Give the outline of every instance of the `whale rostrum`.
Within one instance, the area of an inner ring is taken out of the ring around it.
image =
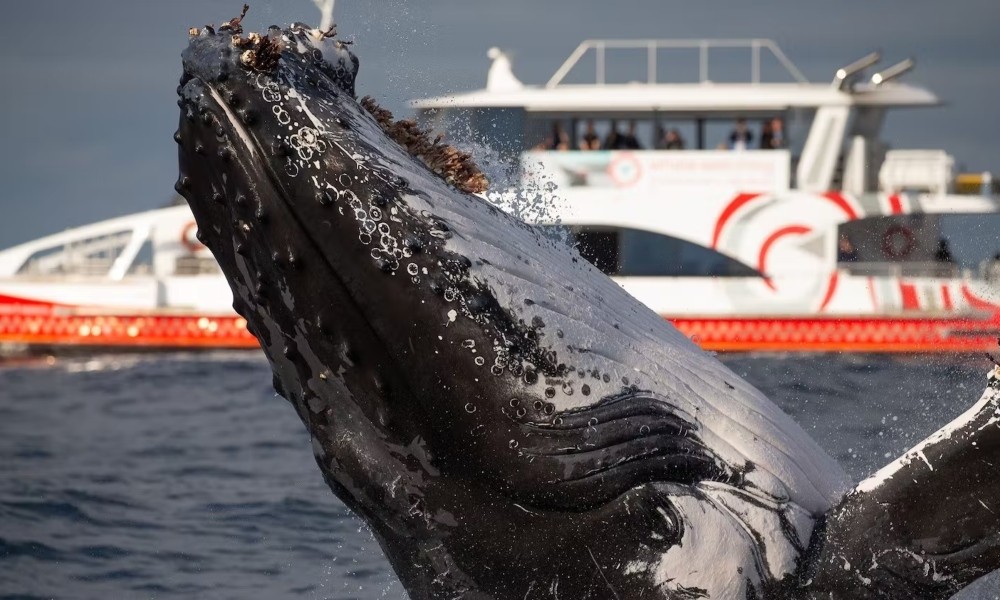
[[[468,192],[485,185],[470,159],[355,98],[358,58],[334,34],[299,25],[246,35],[236,19],[220,27],[192,30],[179,89],[179,190],[192,206],[201,239],[213,252],[232,287],[235,307],[260,342],[273,370],[275,389],[293,405],[310,434],[316,461],[333,492],[368,523],[411,598],[551,599],[945,598],[1000,565],[997,530],[1000,488],[991,481],[1000,465],[1000,373],[994,370],[979,405],[853,490],[847,475],[788,415],[567,247]]]

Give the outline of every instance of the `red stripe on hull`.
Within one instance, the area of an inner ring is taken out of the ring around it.
[[[946,284],[942,284],[941,288],[942,304],[944,310],[949,311],[955,310],[952,299],[949,286]]]
[[[994,316],[988,319],[861,318],[759,318],[737,319],[715,318],[670,318],[674,325],[687,336],[697,338],[702,349],[714,351],[840,352],[935,353],[957,352],[968,353],[995,350],[1000,332],[1000,318]]]
[[[902,201],[900,195],[894,194],[889,196],[888,200],[889,200],[891,214],[896,215],[903,214],[903,206]]]
[[[739,194],[724,208],[715,225],[712,240],[712,248],[716,250],[722,230],[731,217],[743,206],[761,195],[758,193],[750,193],[746,194]]]
[[[920,306],[919,297],[915,284],[900,283],[900,288],[903,310],[919,310]]]
[[[854,220],[858,218],[858,215],[856,211],[842,194],[838,192],[827,192],[821,195],[826,198],[838,206],[845,214],[849,220]]]
[[[963,297],[967,304],[974,309],[993,313],[994,312],[1000,311],[1000,305],[997,305],[982,299],[973,294],[967,285],[963,285],[961,289]]]
[[[981,352],[995,349],[1000,331],[1000,313],[992,312],[988,318],[805,317],[733,318],[699,317],[667,317],[688,337],[697,336],[703,348],[716,351],[897,352]],[[0,343],[44,347],[78,347],[191,349],[258,348],[257,340],[247,331],[244,319],[234,315],[200,316],[196,315],[154,314],[109,315],[58,310],[50,314],[36,314],[27,305],[22,313],[0,313]]]
[[[240,317],[232,315],[213,316],[150,314],[116,315],[76,313],[60,314],[39,314],[28,311],[18,313],[8,312],[0,313],[0,343],[35,346],[78,346],[101,347],[164,348],[258,348],[257,340],[246,330],[246,322]]]

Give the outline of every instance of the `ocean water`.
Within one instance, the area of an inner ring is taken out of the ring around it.
[[[308,437],[291,407],[271,390],[269,369],[260,354],[249,353],[107,355],[0,363],[0,599],[33,598],[379,599],[406,598],[370,532],[326,488],[313,461]],[[981,357],[895,357],[864,355],[729,355],[721,359],[790,412],[856,479],[866,476],[969,407],[982,393],[989,361]],[[994,586],[980,585],[960,595],[964,598],[996,597]]]

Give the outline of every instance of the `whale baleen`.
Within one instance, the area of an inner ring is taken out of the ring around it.
[[[474,194],[486,183],[468,157],[354,95],[359,60],[334,34],[299,25],[248,35],[237,18],[221,27],[192,30],[179,89],[179,190],[198,219],[199,239],[212,250],[231,284],[235,309],[244,316],[272,365],[275,389],[292,404],[310,433],[316,461],[333,492],[369,524],[411,598],[582,599],[945,598],[1000,565],[1000,486],[992,481],[1000,468],[1000,373],[992,372],[983,400],[962,417],[858,487],[798,425],[764,396],[632,297],[563,243],[511,217]]]

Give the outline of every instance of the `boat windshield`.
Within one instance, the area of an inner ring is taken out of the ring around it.
[[[133,235],[132,230],[122,230],[56,245],[36,251],[28,257],[17,271],[18,275],[35,276],[62,276],[66,275],[103,276],[107,275],[128,245]]]

